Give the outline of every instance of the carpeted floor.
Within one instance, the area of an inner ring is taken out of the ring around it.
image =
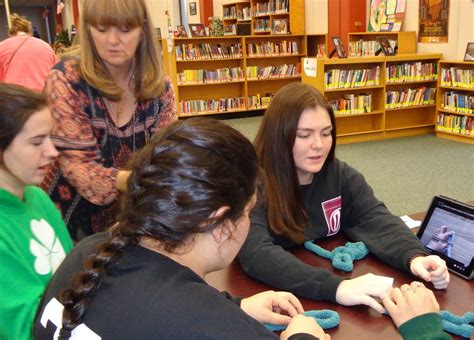
[[[437,138],[433,135],[420,136],[361,143],[338,145],[336,151],[337,158],[345,161],[362,173],[374,190],[376,197],[383,201],[394,214],[402,215],[426,210],[433,196],[441,194],[462,201],[474,201],[474,146]],[[238,130],[252,141],[255,136],[262,117],[252,117],[248,118],[223,120]]]

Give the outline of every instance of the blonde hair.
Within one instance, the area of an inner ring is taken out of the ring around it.
[[[161,54],[144,0],[84,0],[81,13],[80,22],[77,41],[80,44],[66,54],[75,54],[80,56],[80,67],[83,78],[92,86],[98,89],[104,97],[114,101],[120,100],[123,91],[114,81],[97,51],[89,27],[105,26],[126,27],[134,28],[141,27],[142,32],[140,42],[135,53],[135,60],[133,64],[134,85],[135,97],[139,100],[149,100],[159,95],[164,89],[163,63],[161,58]]]
[[[25,17],[14,13],[10,16],[10,26],[9,33],[12,37],[13,36],[17,35],[19,32],[23,32],[29,34],[33,33],[32,32],[32,26],[31,22]]]

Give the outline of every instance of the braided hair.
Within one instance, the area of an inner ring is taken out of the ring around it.
[[[122,197],[119,221],[111,230],[107,241],[100,245],[95,253],[85,261],[83,269],[74,276],[70,287],[62,291],[59,298],[64,307],[62,328],[60,332],[60,338],[65,339],[69,338],[73,329],[81,323],[91,300],[100,287],[103,277],[113,268],[119,257],[126,253],[128,245],[137,244],[142,237],[157,239],[166,251],[171,252],[192,239],[195,234],[207,232],[219,226],[225,227],[224,220],[236,221],[242,216],[245,208],[255,192],[259,168],[256,155],[253,146],[242,134],[225,124],[215,120],[200,118],[195,118],[175,123],[155,134],[150,142],[131,159],[131,174],[127,183],[127,190]],[[222,215],[216,216],[212,213],[224,205],[230,208]]]

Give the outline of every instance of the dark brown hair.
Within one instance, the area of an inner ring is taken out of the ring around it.
[[[336,141],[336,130],[334,112],[322,95],[313,87],[307,84],[299,83],[291,83],[281,88],[272,99],[266,111],[254,142],[260,165],[262,169],[263,185],[266,197],[260,197],[260,201],[265,200],[268,207],[268,226],[275,234],[283,236],[297,243],[304,241],[304,231],[307,227],[308,219],[299,189],[299,182],[293,156],[293,149],[299,120],[303,111],[309,108],[323,107],[328,113],[333,127],[331,132],[332,138],[332,145],[325,164],[333,161],[334,157]]]
[[[43,93],[39,93],[18,85],[5,83],[0,83],[0,152],[5,151],[13,140],[20,132],[25,124],[32,115],[48,106],[47,98]]]
[[[152,137],[152,140],[132,160],[132,172],[128,180],[127,189],[123,196],[118,225],[111,231],[109,239],[99,247],[97,253],[86,261],[83,270],[74,276],[71,288],[61,291],[60,300],[64,306],[62,335],[67,338],[72,330],[81,323],[87,307],[107,271],[111,271],[119,256],[125,256],[127,245],[138,243],[142,237],[152,238],[159,241],[166,251],[171,252],[188,241],[192,241],[193,235],[209,231],[223,224],[225,220],[236,221],[241,217],[247,204],[255,193],[259,168],[257,158],[252,144],[241,134],[226,124],[214,120],[197,118],[176,122]],[[212,217],[214,212],[222,206],[230,207],[221,217]],[[230,236],[232,230],[227,230]]]

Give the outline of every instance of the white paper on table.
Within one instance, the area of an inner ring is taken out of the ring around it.
[[[421,221],[415,220],[408,216],[409,215],[405,215],[400,217],[405,224],[406,224],[408,228],[412,229],[413,228],[418,227],[421,225]]]

